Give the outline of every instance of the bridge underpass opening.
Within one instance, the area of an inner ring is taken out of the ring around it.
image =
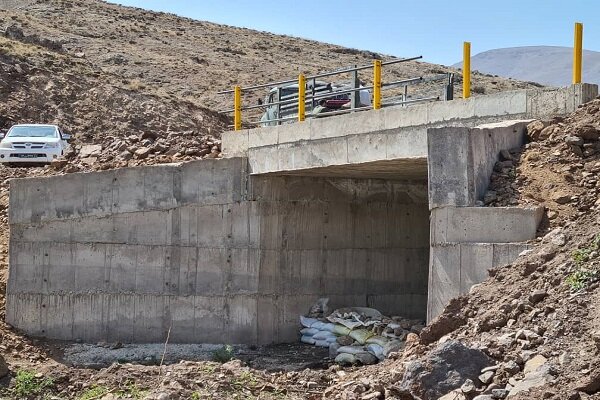
[[[353,306],[373,307],[388,315],[425,320],[427,308],[430,221],[429,216],[426,159],[416,158],[411,160],[387,161],[309,169],[283,175],[255,175],[250,178],[249,191],[258,208],[261,247],[259,289],[266,299],[274,297],[279,300],[258,307],[258,327],[275,333],[276,341],[297,340],[297,317],[307,312],[312,304],[320,297],[330,297],[330,308]]]

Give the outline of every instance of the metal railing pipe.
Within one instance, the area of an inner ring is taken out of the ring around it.
[[[343,69],[336,71],[328,72],[304,77],[307,80],[309,80],[318,78],[331,76],[354,71],[357,71],[374,68],[372,65],[364,65],[366,66],[355,67]],[[288,80],[273,82],[245,87],[242,88],[243,91],[247,91],[257,89],[274,86],[278,86],[291,83],[296,83],[298,80],[292,79],[293,80]],[[395,64],[399,63],[412,61],[422,59],[423,56],[417,56],[415,57],[401,59],[391,60],[383,62],[380,60],[374,60],[381,62],[382,66]],[[228,94],[233,92],[233,90],[224,90],[226,91],[217,92],[218,95],[224,94]]]

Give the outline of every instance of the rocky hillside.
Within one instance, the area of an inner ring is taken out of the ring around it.
[[[348,66],[370,64],[374,58],[387,57],[367,51],[345,48],[318,42],[183,18],[177,16],[108,4],[98,0],[27,0],[27,1],[0,1],[0,28],[8,28],[23,40],[35,42],[77,59],[98,71],[113,74],[124,83],[166,98],[184,99],[201,106],[217,109],[231,108],[231,98],[216,95],[217,91],[231,88],[235,84],[246,85],[293,78],[300,72],[311,73],[333,70]],[[451,70],[444,66],[414,62],[385,69],[384,79],[400,79],[444,72]],[[529,86],[524,83],[475,74],[472,85],[480,92],[491,92]],[[256,92],[247,100],[253,103],[264,96],[265,92]],[[360,76],[366,81],[370,78],[369,71]],[[398,56],[409,57],[418,54],[404,54]],[[457,97],[461,86],[457,85]]]

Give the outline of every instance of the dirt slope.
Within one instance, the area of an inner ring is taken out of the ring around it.
[[[168,14],[150,12],[109,4],[96,0],[31,0],[27,2],[0,2],[0,27],[6,28],[13,27],[22,29],[24,36],[45,41],[66,54],[77,57],[99,70],[113,74],[124,81],[165,97],[183,99],[213,109],[231,108],[231,98],[215,96],[216,91],[232,88],[234,84],[246,85],[296,77],[299,72],[312,73],[335,70],[345,66],[370,64],[373,58],[382,56],[371,52],[345,48],[318,42],[183,18]],[[384,79],[407,78],[450,71],[446,66],[414,62],[385,69]],[[473,86],[477,92],[491,92],[532,86],[525,83],[474,73]],[[255,103],[254,97],[264,97],[264,92],[256,92],[250,100]],[[368,80],[370,73],[366,72],[361,78]],[[460,95],[461,88],[457,84],[456,95]],[[409,57],[419,54],[404,54],[398,56]]]

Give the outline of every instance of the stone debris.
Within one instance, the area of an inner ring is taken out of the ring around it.
[[[413,395],[421,398],[434,399],[438,398],[453,390],[461,388],[467,381],[467,387],[475,384],[482,369],[492,364],[492,360],[480,350],[467,347],[458,341],[449,341],[438,346],[425,357],[406,364],[404,377],[400,383],[400,387],[411,391]]]

